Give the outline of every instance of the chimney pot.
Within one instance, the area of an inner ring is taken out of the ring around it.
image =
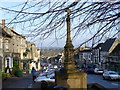
[[[2,20],[2,25],[5,26],[5,19]]]

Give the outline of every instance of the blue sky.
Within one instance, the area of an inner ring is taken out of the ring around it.
[[[37,46],[38,47],[64,47],[65,42],[65,38],[62,39],[58,41],[56,40],[55,39],[54,35],[51,36],[45,40],[44,40],[40,38],[38,38],[34,40],[32,38],[32,41],[31,41],[31,37],[30,40],[28,37],[27,40],[32,42],[34,42]],[[10,8],[13,8],[15,10],[20,10],[22,6],[20,4],[20,7],[14,8],[13,7],[22,3],[24,2],[2,2],[1,1],[0,6],[8,8],[12,9]],[[0,21],[2,21],[2,19],[5,19],[7,24],[11,19],[12,17],[13,19],[15,15],[10,14],[12,13],[8,14],[10,12],[6,12],[5,10],[5,12],[0,10]],[[9,25],[8,27],[14,27],[15,31],[18,33],[19,33],[24,35],[29,32],[25,31],[24,32],[21,28],[21,26],[19,23],[17,26],[11,25],[13,26]],[[45,11],[45,10],[46,9],[42,10]]]
[[[40,48],[42,44],[42,47],[64,47],[66,40],[66,38],[61,39],[57,40],[55,39],[54,34],[45,40],[43,40],[39,38],[37,40],[33,40],[35,44],[39,47],[40,45]],[[15,10],[20,10],[21,8],[21,4],[20,7],[15,8],[14,6],[18,5],[24,2],[15,2],[15,0],[11,0],[14,2],[10,2],[8,1],[7,3],[7,0],[6,1],[2,0],[4,1],[0,3],[0,6],[8,8],[12,9],[10,8],[13,8]],[[0,10],[0,21],[3,19],[7,20],[6,21],[6,23],[10,21],[8,20],[12,20],[10,19],[14,17],[15,16],[11,14],[7,14],[10,12],[6,12],[5,10],[5,12]],[[12,26],[15,27],[15,31],[19,33],[25,34],[27,32],[23,32],[20,27],[20,25],[17,25],[17,28],[16,26]],[[78,38],[74,40],[74,43],[73,41],[74,46],[79,46],[80,41],[79,40],[79,36]],[[86,39],[84,38],[84,36],[82,40]],[[71,34],[74,33],[73,31]],[[63,30],[62,30],[63,32],[65,31]],[[32,39],[27,39],[30,40]],[[11,27],[10,25],[9,27]],[[65,27],[64,29],[66,29]]]
[[[66,37],[65,37],[61,39],[57,40],[56,41],[55,34],[54,32],[52,35],[47,38],[48,39],[43,40],[41,36],[41,38],[37,37],[37,38],[31,41],[31,39],[26,39],[28,40],[35,43],[37,46],[38,47],[64,47],[66,41]],[[78,46],[83,42],[90,38],[96,31],[97,30],[92,30],[90,34],[89,30],[86,30],[86,32],[81,32],[78,36],[77,38],[76,36],[74,40],[73,38],[73,44],[76,48]],[[16,10],[20,10],[21,9],[23,5],[19,5],[22,3],[23,3],[25,2],[20,2],[21,1],[26,1],[24,0],[19,0],[19,2],[17,0],[8,0],[10,1],[6,0],[2,0],[0,4],[0,6]],[[0,21],[3,19],[7,20],[5,21],[7,22],[5,23],[10,22],[8,21],[15,17],[16,14],[12,14],[8,12],[4,11],[1,11],[0,9]],[[14,27],[16,32],[24,35],[24,34],[28,33],[27,31],[23,30],[22,31],[21,24],[17,24],[19,25],[11,25],[13,26],[9,25],[8,27]],[[57,33],[58,38],[59,36],[59,35],[64,33],[66,29],[66,24],[65,26],[61,31]],[[72,38],[75,33],[74,29],[71,33]],[[72,24],[74,23],[71,23],[71,27],[75,24],[77,23]],[[85,45],[90,46],[90,44],[88,43]],[[20,6],[17,7],[13,7],[17,5],[18,5]],[[46,11],[45,10],[45,9],[44,7],[43,11],[40,12]],[[33,29],[32,27],[31,29]]]

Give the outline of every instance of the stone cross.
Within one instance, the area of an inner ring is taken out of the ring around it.
[[[82,89],[87,90],[86,87],[87,89],[86,78],[86,73],[82,73],[77,69],[75,68],[74,61],[74,46],[72,45],[72,41],[70,35],[70,9],[65,10],[67,11],[67,16],[66,20],[67,24],[67,36],[66,45],[64,47],[64,53],[65,57],[64,64],[64,68],[61,68],[60,71],[56,71],[55,74],[55,78],[56,76],[55,82],[57,86],[63,86],[67,87],[67,90],[71,90],[70,88],[74,89],[75,88],[80,90]]]
[[[72,41],[70,35],[70,11],[71,13],[70,9],[67,9],[66,12],[67,12],[67,16],[66,20],[67,24],[67,36],[66,45],[64,47],[64,52],[65,56],[64,65],[65,69],[69,70],[70,69],[74,69],[75,68],[74,63],[74,47],[72,43]]]

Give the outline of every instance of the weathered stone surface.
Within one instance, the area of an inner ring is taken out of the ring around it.
[[[86,73],[82,73],[78,70],[75,68],[74,61],[74,47],[71,40],[70,33],[70,11],[69,9],[65,10],[67,11],[67,20],[66,18],[67,26],[67,37],[66,44],[64,48],[65,56],[64,64],[64,68],[62,68],[59,72],[58,70],[55,74],[56,80],[55,78],[55,83],[59,86],[67,86],[69,88],[81,88],[85,89],[87,88],[86,79]]]
[[[56,81],[54,81],[58,84],[57,85],[63,86],[67,86],[69,88],[85,88],[83,89],[87,88],[86,75],[86,73],[77,72],[69,73],[65,73],[61,71],[57,72],[56,73]]]

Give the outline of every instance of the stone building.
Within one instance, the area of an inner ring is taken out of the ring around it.
[[[4,72],[8,72],[8,73],[11,71],[7,71],[7,68],[11,69],[13,66],[13,61],[11,49],[10,47],[12,46],[10,45],[12,40],[12,35],[11,35],[7,32],[6,31],[6,30],[10,30],[6,27],[5,26],[5,20],[2,20],[2,24],[0,24],[0,57],[2,68],[1,67],[3,73]]]
[[[5,28],[4,24],[2,25],[0,25],[0,61],[2,66],[1,70],[2,68],[2,72],[5,72],[5,67],[6,69],[8,65],[9,68],[12,68],[13,67],[13,63],[12,65],[13,61],[12,54],[10,50],[10,45],[12,37],[11,35],[6,32],[3,28]],[[3,20],[3,22],[4,22],[4,21]]]
[[[109,38],[111,39],[107,39],[104,43],[100,43],[92,49],[92,59],[93,63],[97,65],[97,67],[105,69],[108,69],[108,61],[109,61],[107,57],[108,55],[109,57],[109,52],[113,46],[116,42],[117,41],[119,40],[116,38]]]
[[[86,65],[91,63],[91,48],[86,46],[83,47],[79,47],[75,49],[74,54],[75,64],[77,68],[79,68],[86,67],[87,69],[88,65]]]
[[[23,51],[21,59],[20,58],[21,63],[21,67],[25,72],[29,72],[30,73],[32,69],[33,66],[36,70],[40,70],[40,49],[36,48],[35,44],[27,41],[25,42],[26,44],[25,43],[26,46]]]
[[[20,69],[26,69],[24,70],[29,71],[31,69],[30,66],[31,62],[29,61],[35,61],[36,59],[36,62],[39,63],[38,65],[37,63],[37,71],[38,70],[40,69],[40,59],[39,61],[40,57],[40,49],[36,48],[35,44],[33,43],[28,42],[25,37],[26,36],[24,36],[20,34],[16,33],[13,27],[11,28],[6,27],[5,24],[5,20],[2,20],[2,24],[0,24],[0,33],[1,31],[0,36],[0,60],[2,60],[2,72],[4,72],[6,67],[7,67],[9,63],[9,68],[12,68],[15,60],[17,62]],[[27,63],[27,66],[24,64]]]
[[[88,66],[95,68],[96,67],[105,69],[109,69],[118,71],[118,70],[114,68],[119,67],[119,63],[120,61],[118,53],[120,51],[119,46],[119,42],[120,42],[118,38],[111,38],[107,39],[104,43],[100,43],[94,47],[93,48],[83,47],[78,48],[75,50],[75,54],[74,56],[76,64],[76,67],[81,68],[82,66],[86,67],[85,66],[89,67]],[[114,62],[114,65],[112,65],[113,63],[111,62]]]
[[[31,68],[34,67],[37,69],[35,70],[40,70],[40,49],[36,48],[34,43],[31,43],[32,56],[32,63]]]
[[[120,43],[119,39],[116,39],[115,41],[109,50],[109,55],[104,56],[107,58],[108,68],[109,70],[113,70],[119,72],[120,74]]]

